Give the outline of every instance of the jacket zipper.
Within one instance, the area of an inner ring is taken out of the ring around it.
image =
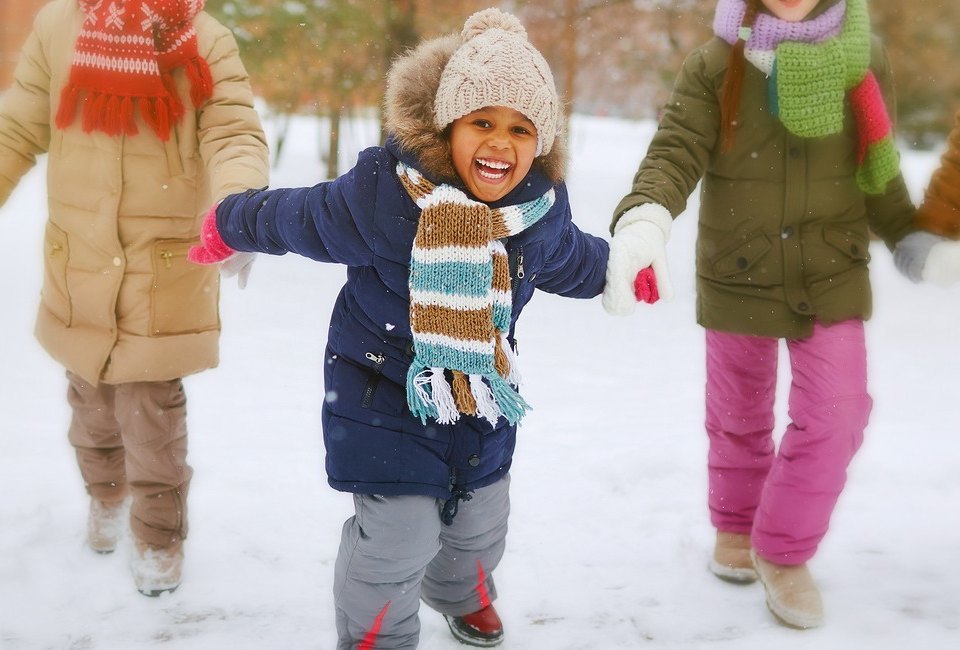
[[[371,405],[382,376],[382,368],[385,361],[385,355],[368,352],[364,355],[367,359],[373,362],[372,368],[373,372],[369,378],[363,393],[361,404],[361,408],[368,409]]]

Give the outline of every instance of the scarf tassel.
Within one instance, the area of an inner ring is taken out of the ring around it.
[[[213,80],[208,63],[202,58],[198,56],[187,61],[184,66],[185,73],[188,78],[191,87],[190,94],[194,107],[199,107],[208,99],[213,95]]]
[[[471,401],[464,396],[464,382],[467,378],[461,373],[459,379],[454,373],[453,386],[445,379],[444,369],[411,365],[408,371],[406,388],[408,405],[413,415],[426,424],[427,418],[432,418],[441,424],[454,424],[462,414],[475,415],[495,424],[499,417],[504,417],[512,424],[517,424],[531,407],[519,394],[505,378],[498,376],[469,375],[469,394],[472,399],[473,413],[458,407],[465,401]]]
[[[73,120],[75,116],[77,104],[79,100],[80,90],[76,85],[69,84],[62,91],[60,104],[55,117],[55,122],[58,128],[63,129],[67,127]]]

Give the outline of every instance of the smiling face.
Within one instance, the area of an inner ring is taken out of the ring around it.
[[[820,0],[762,0],[762,3],[773,15],[782,20],[790,22],[797,22],[802,20],[819,4]]]
[[[490,203],[503,198],[525,178],[531,167],[536,154],[538,139],[537,131],[532,122],[521,113],[511,108],[498,106],[482,108],[457,119],[451,125],[450,138],[451,152],[455,170],[473,196],[483,202]]]

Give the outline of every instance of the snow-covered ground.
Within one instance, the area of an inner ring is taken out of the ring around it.
[[[605,315],[598,300],[576,301],[540,294],[529,306],[518,330],[527,398],[535,408],[522,427],[513,471],[511,528],[505,557],[496,574],[507,648],[559,650],[665,648],[761,650],[806,648],[941,649],[960,647],[960,410],[953,402],[960,390],[960,290],[915,286],[898,276],[883,245],[874,244],[875,317],[868,325],[870,388],[876,402],[870,427],[827,537],[811,566],[823,592],[828,618],[821,630],[797,631],[779,626],[766,610],[760,585],[734,586],[717,580],[705,569],[714,534],[707,519],[703,419],[703,332],[694,322],[693,246],[697,204],[694,196],[687,214],[679,219],[668,249],[677,297],[620,320]],[[63,373],[31,337],[41,278],[41,237],[45,212],[44,179],[39,168],[26,177],[0,213],[5,243],[0,261],[0,415],[0,649],[132,650],[157,647],[191,650],[333,649],[332,571],[342,522],[353,511],[349,496],[326,487],[319,424],[322,352],[329,311],[345,270],[293,257],[259,259],[246,291],[227,280],[222,291],[223,332],[220,367],[187,379],[191,463],[196,471],[190,495],[191,526],[183,586],[174,594],[151,600],[136,593],[128,572],[129,548],[100,557],[83,546],[87,501],[65,432],[69,418]],[[576,220],[582,229],[605,236],[609,217],[643,154],[654,125],[577,117],[573,120],[569,182]],[[273,176],[273,186],[313,184],[323,171],[317,162],[318,123],[299,119]],[[440,615],[423,607],[421,649],[457,650]],[[917,198],[937,161],[937,153],[904,152],[905,174]],[[376,141],[376,129],[361,124],[347,134],[346,170],[360,146]]]

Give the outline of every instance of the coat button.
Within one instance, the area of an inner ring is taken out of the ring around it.
[[[114,257],[112,261],[113,265],[118,267],[121,266],[122,262],[121,258],[117,257]]]
[[[792,226],[787,226],[782,230],[781,235],[782,239],[786,239],[790,238],[793,234],[794,230]]]
[[[809,306],[807,302],[802,302],[798,304],[798,309],[803,312],[805,312],[809,310]]]
[[[748,263],[746,258],[744,257],[740,257],[736,260],[736,264],[738,268],[742,270],[746,268]]]
[[[473,454],[468,457],[467,463],[472,467],[477,467],[480,463],[480,458],[477,454]]]

